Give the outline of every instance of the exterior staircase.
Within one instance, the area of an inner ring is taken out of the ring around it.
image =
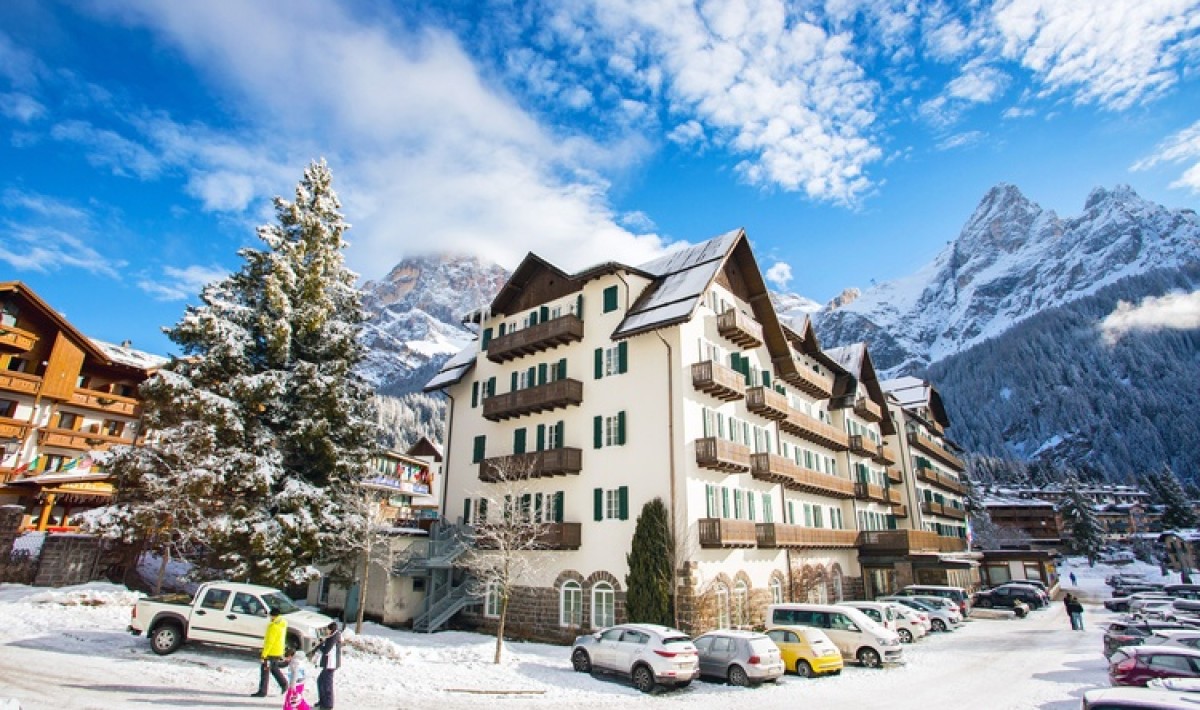
[[[479,598],[474,592],[474,579],[454,566],[459,558],[470,549],[469,539],[463,527],[451,525],[434,526],[425,545],[414,545],[406,556],[394,564],[392,573],[403,576],[424,577],[426,581],[426,592],[421,611],[413,618],[413,630],[419,632],[433,632],[439,630],[458,612],[464,608],[479,603]]]

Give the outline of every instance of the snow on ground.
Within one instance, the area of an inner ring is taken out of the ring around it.
[[[508,643],[502,664],[493,665],[494,637],[462,632],[415,634],[367,623],[360,637],[348,632],[346,660],[336,679],[338,709],[437,707],[441,710],[479,707],[577,709],[603,707],[727,707],[736,703],[752,703],[756,709],[794,708],[800,703],[823,709],[885,707],[894,710],[984,707],[991,709],[1075,710],[1084,690],[1108,685],[1101,641],[1103,622],[1112,616],[1099,605],[1109,594],[1103,578],[1118,568],[1069,564],[1062,568],[1065,589],[1079,594],[1088,605],[1085,633],[1072,632],[1061,602],[1021,620],[976,618],[956,632],[931,636],[905,648],[906,665],[880,670],[849,667],[838,677],[804,680],[789,675],[776,684],[746,689],[699,681],[682,690],[643,696],[624,680],[573,673],[568,648],[536,643]],[[94,584],[54,590],[0,584],[0,710],[10,698],[26,710],[85,710],[115,708],[278,708],[281,697],[251,698],[259,677],[256,656],[250,652],[192,645],[166,658],[152,654],[144,637],[134,637],[125,631],[136,594],[116,585]],[[1163,579],[1156,568],[1134,564],[1119,569],[1146,572],[1152,579]],[[310,668],[309,700],[315,702],[315,682]],[[1080,583],[1073,587],[1065,575],[1075,570]]]

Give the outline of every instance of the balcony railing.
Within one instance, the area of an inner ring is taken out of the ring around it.
[[[886,474],[889,481],[894,484],[899,484],[903,483],[903,472],[898,468],[890,465],[886,470]]]
[[[966,511],[962,509],[949,504],[941,503],[934,501],[921,501],[921,511],[926,514],[934,514],[957,519],[965,520],[967,516]]]
[[[544,524],[536,538],[541,549],[556,550],[578,550],[581,545],[581,523],[552,523]]]
[[[785,420],[788,416],[789,406],[786,396],[768,388],[759,386],[746,389],[746,406],[748,410],[768,419],[777,420]]]
[[[140,415],[140,406],[138,400],[131,398],[89,389],[83,388],[77,388],[73,394],[69,404],[76,407],[87,408],[128,417],[135,418]]]
[[[867,397],[859,397],[855,400],[853,408],[855,413],[862,418],[872,422],[878,422],[882,420],[882,410],[879,404]]]
[[[964,485],[955,477],[940,472],[928,466],[919,465],[916,469],[917,479],[961,495],[965,493],[966,489]]]
[[[558,346],[582,340],[584,335],[584,323],[576,314],[568,314],[529,327],[494,338],[490,342],[487,349],[487,356],[490,361],[500,363],[526,355],[548,350]]]
[[[861,551],[879,554],[907,554],[917,552],[935,553],[941,551],[941,544],[937,533],[920,530],[890,530],[886,531],[861,531],[858,543]]]
[[[38,338],[35,334],[13,326],[0,325],[0,347],[4,347],[17,350],[23,352],[27,352],[35,345]]]
[[[966,539],[954,536],[939,536],[939,550],[942,552],[961,552],[966,551]]]
[[[863,481],[855,482],[855,497],[860,500],[874,501],[884,503],[889,503],[888,498],[883,487],[875,484]]]
[[[559,448],[555,449],[488,458],[480,462],[479,477],[481,481],[490,482],[501,480],[519,480],[573,474],[578,474],[582,468],[582,450],[577,448]]]
[[[833,387],[833,380],[832,376],[821,374],[805,364],[802,360],[798,360],[794,355],[789,354],[773,359],[773,363],[778,376],[804,393],[817,399],[827,399],[832,395]]]
[[[877,452],[877,445],[862,435],[849,435],[848,440],[850,452],[856,455],[867,457],[873,457]]]
[[[32,395],[36,394],[41,385],[42,379],[40,376],[32,375],[25,373],[5,371],[0,373],[0,391],[6,391]]]
[[[563,379],[529,388],[490,397],[484,400],[483,417],[491,421],[499,421],[539,412],[581,404],[583,385],[581,381],[573,379]]]
[[[964,470],[965,466],[963,461],[931,438],[918,432],[908,432],[908,442],[913,446],[936,458],[944,464],[958,471]]]
[[[699,541],[701,548],[723,548],[754,547],[757,543],[756,524],[752,521],[738,520],[723,518],[704,518],[698,520]]]
[[[902,501],[901,491],[896,487],[890,486],[884,489],[885,495],[887,499],[887,502],[893,505],[900,505]]]
[[[876,452],[874,456],[874,460],[879,463],[885,465],[890,465],[896,462],[895,454],[893,449],[885,444],[879,444]]]
[[[106,449],[113,444],[123,444],[132,445],[134,441],[128,438],[103,433],[54,428],[46,428],[39,431],[39,442],[41,446],[46,446],[82,450]]]
[[[744,376],[728,367],[711,360],[692,364],[692,376],[693,386],[696,390],[704,392],[724,401],[731,401],[744,398],[745,382]]]
[[[788,418],[781,421],[779,425],[783,430],[823,447],[837,451],[846,451],[849,447],[849,438],[847,433],[838,428],[827,424],[799,411],[789,408]]]
[[[908,518],[908,512],[907,505],[900,505],[893,505],[892,510],[892,515],[897,518]]]
[[[858,531],[850,530],[815,529],[797,525],[774,523],[758,523],[756,527],[757,545],[762,548],[850,548],[857,545]]]
[[[763,344],[763,326],[747,315],[734,307],[717,316],[717,326],[719,334],[744,349],[756,348]]]
[[[0,417],[0,439],[23,439],[28,429],[28,422],[8,417]]]
[[[854,497],[854,485],[852,481],[833,475],[817,471],[800,466],[794,476],[794,482],[787,485],[797,490],[846,499]]]
[[[701,467],[724,472],[745,472],[750,470],[751,453],[749,447],[716,437],[708,437],[695,440],[696,463]]]

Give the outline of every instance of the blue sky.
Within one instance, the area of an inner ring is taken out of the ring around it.
[[[843,290],[908,274],[932,258],[957,232],[989,187],[1006,181],[1062,216],[1078,215],[1091,188],[1128,183],[1143,196],[1171,207],[1196,207],[1200,190],[1200,0],[1009,0],[956,3],[867,0],[706,2],[659,0],[452,0],[444,2],[290,0],[286,2],[101,0],[64,3],[6,0],[0,8],[0,278],[25,281],[89,335],[163,354],[173,350],[159,328],[176,322],[202,285],[240,267],[237,248],[259,245],[254,228],[272,218],[271,196],[290,195],[306,161],[326,157],[350,222],[348,263],[366,279],[379,278],[403,257],[435,249],[479,254],[511,267],[529,250],[573,270],[608,258],[638,264],[679,242],[694,242],[744,226],[776,287],[825,301]]]

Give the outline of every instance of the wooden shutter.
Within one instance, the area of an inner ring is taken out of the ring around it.
[[[479,382],[475,380],[472,384],[471,407],[474,408],[478,406],[479,392]]]
[[[598,449],[603,447],[604,439],[604,421],[602,416],[598,415],[594,417],[594,448]]]
[[[600,488],[594,488],[594,520],[599,521],[603,520],[604,512],[604,491]]]
[[[615,285],[604,289],[603,294],[603,311],[606,313],[610,312],[618,308],[618,289]]]
[[[761,374],[762,376],[762,385],[766,388],[771,388],[771,374],[768,370],[763,370]]]
[[[538,385],[543,385],[547,382],[548,367],[546,363],[541,363],[537,366],[538,368]]]
[[[531,327],[538,323],[539,315],[539,311],[535,310],[530,313],[528,319]]]
[[[604,374],[604,353],[602,348],[596,348],[594,352],[594,379],[601,379]]]
[[[467,525],[471,525],[471,504],[472,502],[470,498],[466,498],[464,501],[464,508],[463,523]]]
[[[495,396],[496,392],[496,377],[490,377],[487,383],[488,394],[489,398]]]
[[[706,484],[706,517],[711,518],[716,517],[714,513],[715,511],[715,486],[712,484]]]
[[[618,487],[618,516],[620,520],[628,520],[628,510],[629,506],[628,499],[628,487],[624,486]]]
[[[515,454],[521,454],[525,453],[526,447],[526,428],[519,428],[514,431],[514,439],[513,448]]]
[[[627,341],[621,341],[618,345],[618,373],[625,373],[627,370],[627,358],[628,360],[627,351]]]
[[[514,371],[511,375],[511,382],[510,391],[514,392],[518,390],[518,373]]]
[[[485,456],[486,444],[486,435],[480,435],[475,437],[474,442],[473,463],[478,463],[482,461]]]
[[[720,517],[725,518],[729,517],[730,504],[729,495],[729,489],[721,486],[721,492],[722,508]]]
[[[583,307],[584,302],[582,294],[578,294],[576,301],[576,315],[582,320],[584,316]]]
[[[506,332],[506,323],[501,323],[498,328],[498,336],[503,337]]]
[[[493,333],[492,328],[489,327],[484,329],[482,336],[482,340],[481,347],[482,350],[487,350]]]
[[[545,448],[545,436],[546,430],[544,424],[538,424],[536,432],[536,451],[543,451]]]
[[[748,517],[750,521],[756,521],[755,497],[753,492],[746,492]]]
[[[536,366],[530,366],[527,371],[527,382],[529,387],[535,386],[536,382]]]
[[[542,322],[548,321],[550,318],[550,312],[548,306],[541,306],[540,311],[540,318]]]
[[[564,491],[558,491],[553,494],[553,521],[557,523],[563,523],[564,496]]]
[[[555,424],[556,432],[557,448],[565,448],[565,441],[564,437],[565,427],[564,421],[560,421]]]
[[[558,363],[558,375],[557,379],[561,380],[567,378],[567,358],[561,358]]]
[[[617,416],[618,419],[617,424],[617,445],[624,445],[626,442],[626,415],[625,411],[620,411]]]

